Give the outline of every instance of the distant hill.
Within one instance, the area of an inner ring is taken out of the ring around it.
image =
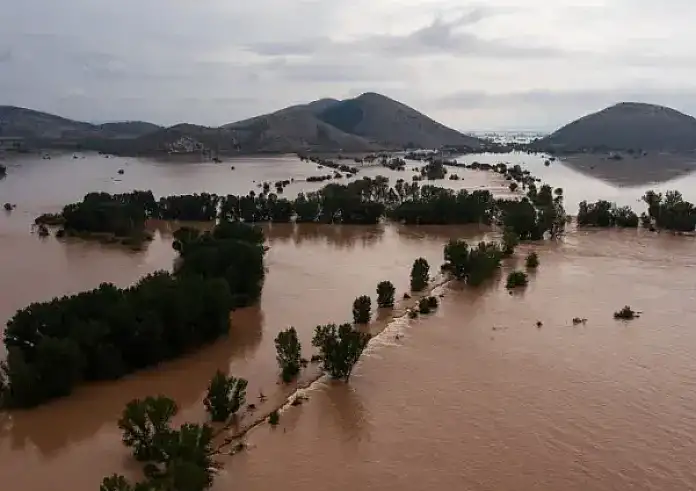
[[[468,146],[477,149],[481,144],[481,140],[462,134],[435,121],[408,106],[376,93],[366,93],[356,98],[343,101],[330,105],[318,115],[319,119],[347,133],[354,134],[380,145],[397,147],[424,148],[438,148],[444,146]]]
[[[479,148],[483,141],[464,135],[433,120],[411,108],[379,94],[367,93],[351,100],[322,99],[308,103],[288,107],[275,112],[214,128],[188,124],[181,124],[166,128],[147,122],[116,122],[97,125],[67,119],[33,110],[8,106],[0,106],[0,136],[20,136],[36,146],[79,148],[122,154],[154,154],[164,152],[252,153],[271,152],[276,153],[306,151],[369,152],[409,147],[434,148],[445,146]]]
[[[97,127],[88,123],[80,122],[33,110],[12,106],[0,106],[0,136],[16,136],[31,139],[55,139],[79,137],[86,136]]]
[[[260,152],[290,152],[300,150],[339,150],[349,152],[362,152],[378,150],[380,147],[363,138],[343,131],[319,119],[316,115],[340,102],[332,99],[323,99],[308,104],[289,107],[276,112],[229,124],[223,127],[234,132],[242,149],[253,149]]]
[[[29,109],[12,106],[0,106],[0,136],[11,136],[22,137],[31,141],[75,141],[83,139],[104,138],[135,138],[156,130],[160,127],[151,123],[141,122],[117,122],[98,125],[68,119],[50,114]]]
[[[696,119],[673,109],[661,106],[634,102],[623,102],[583,117],[561,128],[550,135],[538,141],[535,146],[542,148],[550,148],[569,151],[592,150],[620,150],[637,149],[657,151],[688,151],[696,149]]]
[[[162,127],[153,123],[138,121],[128,121],[124,122],[113,122],[101,124],[97,127],[103,132],[103,137],[122,138],[136,138],[162,129]]]

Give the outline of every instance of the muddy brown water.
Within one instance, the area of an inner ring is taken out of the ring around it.
[[[222,459],[225,465],[213,489],[347,489],[598,490],[682,490],[695,488],[696,378],[696,315],[693,238],[630,231],[571,231],[563,242],[522,246],[497,279],[477,290],[448,285],[438,313],[413,321],[380,315],[375,325],[388,327],[372,341],[348,386],[319,379],[306,391],[308,402],[285,409],[277,429],[262,425],[247,434],[248,451]],[[393,280],[400,294],[407,288],[410,263],[422,255],[436,268],[442,263],[442,244],[450,237],[481,239],[488,231],[477,227],[323,226],[268,226],[268,274],[260,306],[234,312],[229,337],[187,357],[113,383],[80,387],[72,396],[34,410],[0,415],[0,481],[19,491],[45,489],[79,491],[97,489],[101,478],[116,471],[132,475],[137,471],[121,442],[115,422],[128,399],[161,393],[176,399],[182,410],[176,421],[203,421],[202,397],[211,374],[219,368],[250,379],[248,401],[256,403],[261,391],[278,405],[293,389],[278,386],[273,339],[278,331],[294,324],[309,356],[312,331],[316,324],[349,321],[352,299],[361,294],[373,295],[378,280]],[[0,317],[5,319],[27,303],[96,286],[101,280],[126,285],[152,270],[172,267],[171,224],[157,224],[156,240],[140,253],[81,241],[61,242],[31,234],[30,223],[38,212],[51,211],[89,191],[155,188],[156,195],[196,191],[245,192],[250,180],[281,179],[294,172],[298,179],[315,171],[293,159],[258,162],[260,169],[236,173],[212,165],[167,167],[160,163],[69,158],[51,160],[65,167],[45,169],[33,161],[11,165],[8,179],[0,184],[0,200],[18,203],[16,212],[0,217]],[[540,253],[541,266],[526,290],[509,296],[501,279],[532,247]],[[627,304],[644,313],[632,322],[615,321],[612,313]],[[112,181],[106,164],[125,167],[124,181]],[[572,326],[572,317],[587,317],[586,325]],[[481,173],[471,173],[470,182],[483,180]]]

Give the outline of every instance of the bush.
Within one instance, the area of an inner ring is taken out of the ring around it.
[[[632,310],[630,306],[625,306],[620,310],[614,313],[614,319],[631,320],[639,316],[639,314],[633,310]]]
[[[377,288],[377,292],[378,296],[377,303],[380,308],[390,308],[394,306],[394,302],[395,288],[393,284],[389,281],[383,281],[378,284]]]
[[[324,370],[333,378],[348,381],[354,367],[370,339],[370,335],[356,330],[349,324],[344,324],[338,327],[334,324],[316,327],[312,344],[319,349]]]
[[[437,298],[433,296],[428,297],[420,298],[418,307],[420,314],[428,314],[434,310],[438,307],[439,303]]]
[[[416,291],[421,291],[426,288],[429,280],[429,271],[430,267],[426,259],[421,257],[415,260],[413,264],[410,276],[410,282],[411,290]]]
[[[232,415],[236,413],[246,401],[246,389],[248,385],[248,381],[242,378],[238,379],[232,376],[227,376],[222,372],[218,370],[211,380],[208,389],[204,404],[208,413],[209,413],[213,422],[224,422]]]
[[[355,299],[352,312],[353,314],[354,323],[359,324],[366,324],[370,322],[371,312],[371,300],[369,296],[364,295]]]
[[[530,269],[536,269],[539,265],[539,260],[538,256],[536,252],[530,252],[527,256],[525,262],[527,268]]]
[[[513,289],[519,287],[523,287],[527,286],[528,282],[528,278],[527,274],[522,271],[515,271],[508,274],[506,285],[506,289]]]
[[[301,345],[298,338],[297,333],[293,326],[288,329],[280,332],[275,339],[275,343],[277,355],[276,358],[281,371],[282,380],[286,383],[290,382],[300,371],[302,365],[301,352]]]
[[[277,426],[279,424],[279,420],[280,418],[278,410],[273,410],[269,415],[268,420],[269,424],[273,426]]]

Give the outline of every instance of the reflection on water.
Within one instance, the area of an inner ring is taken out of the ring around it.
[[[329,226],[321,224],[302,223],[300,224],[279,224],[263,225],[264,231],[271,245],[277,242],[283,243],[291,241],[296,247],[305,244],[320,243],[339,248],[352,248],[356,246],[367,247],[375,244],[382,239],[384,232],[384,226],[380,225],[370,226],[348,225],[341,225]]]

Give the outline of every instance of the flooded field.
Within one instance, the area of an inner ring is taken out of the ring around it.
[[[309,403],[286,410],[277,429],[263,425],[248,434],[249,450],[227,459],[213,489],[311,489],[319,485],[343,491],[370,483],[370,489],[577,490],[682,490],[696,487],[692,466],[696,372],[691,360],[696,349],[696,309],[693,274],[696,261],[692,238],[627,231],[571,231],[562,242],[521,246],[517,259],[534,247],[542,263],[525,292],[510,296],[498,280],[476,290],[446,287],[442,306],[435,316],[412,321],[379,315],[373,328],[388,327],[373,340],[348,386],[319,380],[308,392]],[[312,331],[317,324],[349,321],[354,297],[373,293],[378,282],[386,279],[395,283],[398,299],[407,288],[410,264],[421,255],[436,269],[442,262],[442,246],[450,237],[478,239],[490,232],[479,227],[445,227],[278,225],[264,227],[268,239],[267,276],[260,306],[234,312],[229,337],[187,357],[113,383],[83,386],[72,396],[31,411],[0,415],[0,479],[19,491],[42,489],[79,491],[96,489],[103,476],[116,472],[132,474],[135,468],[121,442],[116,420],[126,402],[135,397],[165,393],[182,407],[177,421],[205,421],[201,401],[211,375],[219,368],[249,379],[248,401],[255,402],[261,391],[277,404],[293,389],[278,386],[273,340],[278,331],[295,325],[308,358]],[[29,159],[8,162],[8,177],[0,182],[0,201],[18,204],[11,214],[0,213],[0,317],[3,322],[28,303],[90,288],[106,280],[124,286],[157,269],[170,269],[175,255],[170,243],[175,224],[153,224],[156,239],[141,253],[77,240],[40,239],[30,228],[37,214],[56,211],[90,191],[120,192],[151,188],[156,196],[207,191],[222,194],[246,193],[260,182],[294,178],[285,195],[322,186],[303,182],[307,177],[328,172],[289,156],[200,164],[67,156],[46,161]],[[556,161],[546,168],[541,157],[513,154],[468,156],[460,161],[525,163],[535,176],[565,190],[567,211],[575,213],[579,200],[609,199],[635,206],[645,189],[680,189],[688,200],[694,189],[691,175],[672,183],[623,188],[590,177]],[[503,194],[507,184],[488,172],[455,170],[464,180],[434,183],[474,189],[484,186]],[[357,174],[411,180],[411,163],[403,173],[374,166]],[[614,320],[612,313],[628,303],[644,315],[629,323]],[[572,327],[572,317],[587,317],[587,325]],[[516,263],[508,260],[501,275]]]

